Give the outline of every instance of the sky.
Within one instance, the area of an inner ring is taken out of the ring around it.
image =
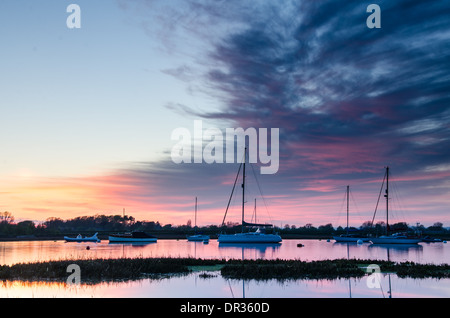
[[[227,128],[279,129],[279,169],[274,174],[261,174],[259,167],[247,166],[246,219],[252,218],[255,202],[258,220],[281,226],[325,225],[346,226],[345,190],[350,185],[350,225],[359,226],[367,220],[385,221],[385,202],[377,203],[386,166],[390,167],[390,223],[401,222],[429,226],[438,221],[450,227],[450,4],[446,1],[305,1],[107,0],[36,1],[32,0],[2,0],[0,6],[0,211],[10,211],[17,220],[44,221],[51,216],[66,219],[88,215],[125,213],[138,219],[176,225],[194,222],[194,201],[198,198],[197,225],[221,225],[239,166],[239,160],[229,163],[175,163],[171,155],[178,142],[172,135],[179,127],[190,133],[194,144],[195,121],[224,133]],[[67,8],[73,2],[80,7],[81,28],[69,28]],[[371,13],[366,10],[370,4],[379,4],[381,28],[369,28],[366,22]],[[226,221],[241,222],[239,190],[233,198]]]

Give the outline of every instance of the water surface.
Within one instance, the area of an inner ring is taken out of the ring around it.
[[[5,265],[51,260],[94,258],[116,258],[125,257],[129,258],[142,257],[188,257],[210,259],[295,259],[307,261],[330,259],[350,258],[401,261],[410,261],[420,263],[431,263],[435,264],[450,263],[450,245],[443,243],[424,243],[409,245],[375,245],[368,243],[361,244],[349,243],[337,243],[333,241],[319,240],[285,240],[280,244],[219,244],[216,240],[212,240],[207,244],[200,242],[189,242],[185,240],[160,240],[156,243],[114,244],[104,241],[98,243],[86,242],[82,243],[59,241],[34,241],[0,242],[0,264]],[[298,247],[299,242],[304,247]]]
[[[231,280],[223,278],[219,272],[208,272],[206,278],[199,271],[187,275],[169,276],[159,279],[147,279],[123,282],[106,282],[94,285],[84,284],[70,286],[63,282],[37,282],[3,281],[0,285],[0,297],[55,297],[136,298],[140,297],[163,298],[184,298],[188,297],[201,298],[300,298],[309,297],[378,298],[439,297],[450,297],[450,279],[420,279],[400,278],[393,274],[381,274],[378,288],[368,284],[368,276],[358,279],[265,281],[245,280]],[[284,240],[282,244],[264,245],[221,245],[215,239],[206,244],[202,242],[189,242],[185,240],[160,240],[156,243],[144,244],[111,244],[107,241],[96,243],[67,243],[63,241],[40,241],[0,242],[0,265],[9,265],[17,263],[54,260],[96,258],[145,257],[189,257],[209,259],[295,259],[307,261],[346,258],[368,259],[379,260],[406,261],[437,264],[450,263],[450,252],[449,245],[444,243],[424,243],[408,246],[383,246],[368,244],[337,243],[333,241],[319,240]],[[297,247],[300,242],[304,247]]]

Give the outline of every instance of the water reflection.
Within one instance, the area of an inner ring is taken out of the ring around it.
[[[358,279],[344,280],[305,280],[283,281],[269,280],[265,281],[241,280],[225,280],[219,274],[211,276],[207,279],[199,277],[199,273],[194,273],[186,276],[155,280],[150,278],[137,281],[117,282],[93,284],[82,284],[78,286],[69,286],[64,283],[52,282],[38,282],[6,281],[0,282],[0,298],[52,298],[56,297],[73,298],[137,298],[141,297],[150,298],[289,298],[377,298],[450,297],[450,279],[445,279],[437,281],[433,279],[400,279],[394,274],[382,274],[380,288],[368,288],[366,277]]]
[[[409,261],[421,263],[423,260],[423,246],[416,244],[409,245],[409,244],[377,244],[368,246],[369,251],[379,255],[380,259],[384,259],[389,261],[393,261],[402,262]]]
[[[239,255],[236,253],[241,252],[241,259],[272,259],[276,255],[279,248],[280,248],[281,244],[277,243],[224,243],[219,243],[218,245],[219,249],[227,251],[227,254],[231,255]]]
[[[423,246],[416,244],[371,244],[370,246],[369,244],[369,249],[374,249],[378,248],[388,250],[395,251],[399,253],[402,253],[412,251],[421,251],[423,250]]]
[[[280,248],[281,244],[275,243],[264,244],[260,243],[256,244],[246,243],[219,243],[219,248],[226,249],[232,249],[247,250],[252,251],[250,250],[261,252],[259,253],[264,253],[269,250],[273,251],[273,252]]]
[[[156,243],[67,243],[59,241],[11,242],[0,242],[0,265],[9,265],[22,262],[26,263],[38,261],[70,259],[137,257],[184,257],[226,259],[296,259],[308,261],[347,258],[400,261],[411,261],[419,263],[450,263],[450,245],[442,243],[433,243],[409,245],[381,245],[328,242],[324,240],[284,240],[282,244],[220,244],[215,240],[210,240],[209,244],[184,240],[160,240]],[[77,289],[71,289],[63,283],[36,282],[30,283],[5,282],[0,285],[0,297],[208,297],[279,297],[283,298],[298,297],[394,297],[398,298],[413,297],[450,297],[450,279],[435,280],[431,279],[416,280],[399,278],[391,273],[382,275],[381,288],[368,288],[366,277],[360,279],[314,280],[281,281],[271,280],[263,282],[256,281],[226,280],[217,272],[204,278],[197,272],[184,277],[174,277],[158,280],[147,279],[138,281],[118,283],[104,283],[93,285],[82,285]]]
[[[263,252],[264,251],[269,248],[272,248],[273,250],[278,249],[281,245],[282,244],[276,243],[266,243],[268,244],[262,243],[254,243],[256,244],[248,243],[219,243],[218,247],[223,248],[240,248],[258,250]]]
[[[76,286],[70,286],[63,282],[40,282],[6,281],[0,282],[0,298],[54,298],[58,297],[69,298],[210,298],[347,298],[395,298],[438,297],[446,298],[450,297],[450,279],[410,279],[400,278],[393,274],[381,274],[380,288],[369,288],[367,281],[367,277],[347,279],[323,280],[287,280],[281,281],[273,279],[263,281],[226,279],[221,276],[219,272],[210,272],[210,275],[204,275],[200,272],[195,272],[184,276],[167,276],[157,279],[148,278],[139,280],[120,282],[105,282],[94,284],[83,283]]]
[[[157,243],[111,243],[106,242],[96,243],[67,243],[63,241],[6,242],[0,242],[0,265],[11,265],[17,263],[24,263],[42,261],[70,259],[136,257],[191,257],[209,259],[215,258],[222,259],[241,259],[243,252],[246,259],[298,259],[306,261],[311,261],[329,259],[352,258],[382,260],[386,260],[388,250],[392,261],[411,261],[421,263],[450,263],[450,245],[442,243],[417,244],[405,246],[346,243],[329,242],[317,240],[284,240],[282,244],[241,244],[219,243],[215,240],[210,240],[209,245],[202,242],[189,242],[185,240],[158,240]]]
[[[121,245],[125,246],[140,247],[157,244],[157,242],[131,242],[127,243],[123,242],[109,242],[108,245]]]
[[[281,244],[279,243],[219,243],[218,247],[221,249],[227,249],[235,251],[241,251],[241,260],[250,259],[265,259],[268,251],[274,253],[280,248]],[[250,284],[250,280],[243,279],[241,281],[242,285],[241,290],[242,288],[242,298],[246,298],[246,285]],[[234,298],[236,297],[231,284],[231,280],[227,278],[227,283],[230,290],[231,297]]]

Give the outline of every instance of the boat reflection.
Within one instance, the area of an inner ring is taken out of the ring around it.
[[[254,250],[256,250],[264,254],[267,250],[271,250],[275,251],[280,248],[281,244],[279,243],[265,243],[267,244],[261,243],[219,243],[219,248],[232,249]]]
[[[337,241],[332,244],[334,246],[351,246],[355,248],[358,248],[362,246],[367,246],[371,243],[368,244],[367,242],[360,243],[354,242],[337,242]]]
[[[241,251],[241,260],[250,259],[264,259],[267,251],[271,251],[273,252],[280,248],[281,243],[219,243],[218,246],[221,249],[231,249]],[[242,298],[246,299],[246,289],[250,288],[249,284],[251,280],[242,279]],[[231,280],[227,278],[228,285],[231,293],[230,297],[235,298],[235,296],[231,284]],[[245,252],[256,252],[256,254],[250,256]],[[247,280],[247,286],[245,285]]]
[[[126,246],[139,247],[143,247],[145,246],[157,244],[156,242],[111,242],[111,241],[107,244],[112,245],[121,245]]]
[[[248,259],[273,259],[281,245],[280,243],[218,243],[219,250],[225,250],[227,255],[235,254],[237,256],[240,251],[241,260]]]
[[[418,251],[422,251],[424,247],[419,244],[372,244],[367,247],[370,249],[382,249],[401,252]]]

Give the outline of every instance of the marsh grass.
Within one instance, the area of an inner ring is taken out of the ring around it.
[[[7,266],[0,266],[0,279],[7,280],[66,280],[70,274],[67,270],[69,265],[74,264],[80,266],[80,275],[83,280],[96,281],[105,281],[129,279],[137,279],[150,276],[150,275],[176,273],[188,273],[191,271],[188,266],[200,265],[205,262],[193,259],[173,258],[121,258],[117,259],[94,259],[72,260],[65,260],[30,263],[24,263]]]
[[[227,278],[244,279],[254,279],[258,280],[273,279],[283,280],[290,279],[333,279],[347,277],[361,277],[366,274],[359,268],[356,263],[341,260],[325,261],[316,261],[310,262],[290,260],[282,261],[258,260],[256,261],[244,261],[240,263],[231,263],[224,266],[221,271],[222,276]]]
[[[367,266],[373,264],[378,265],[381,273],[394,273],[401,278],[450,278],[450,265],[446,264],[437,265],[431,264],[418,264],[410,262],[397,263],[389,261],[376,260],[344,259],[339,259],[335,260],[327,260],[307,262],[296,260],[252,260],[235,262],[231,261],[220,270],[223,277],[235,279],[252,279],[259,280],[276,279],[281,280],[304,279],[313,279],[317,280],[324,279],[331,280],[341,278],[357,278],[373,273],[367,271]]]
[[[207,272],[218,271],[224,278],[265,280],[270,279],[286,280],[297,279],[331,279],[355,277],[362,277],[369,274],[366,267],[370,264],[377,264],[382,272],[388,272],[395,273],[400,277],[424,278],[428,277],[439,278],[450,278],[450,265],[417,264],[412,262],[398,263],[376,260],[343,259],[316,261],[309,262],[297,260],[231,260],[181,258],[120,258],[118,259],[97,259],[65,260],[17,264],[9,266],[5,265],[0,266],[0,279],[4,280],[55,281],[65,281],[71,273],[67,271],[69,265],[76,264],[80,267],[80,275],[83,282],[96,282],[133,280],[151,277],[158,277],[176,274],[180,275],[192,272]]]

